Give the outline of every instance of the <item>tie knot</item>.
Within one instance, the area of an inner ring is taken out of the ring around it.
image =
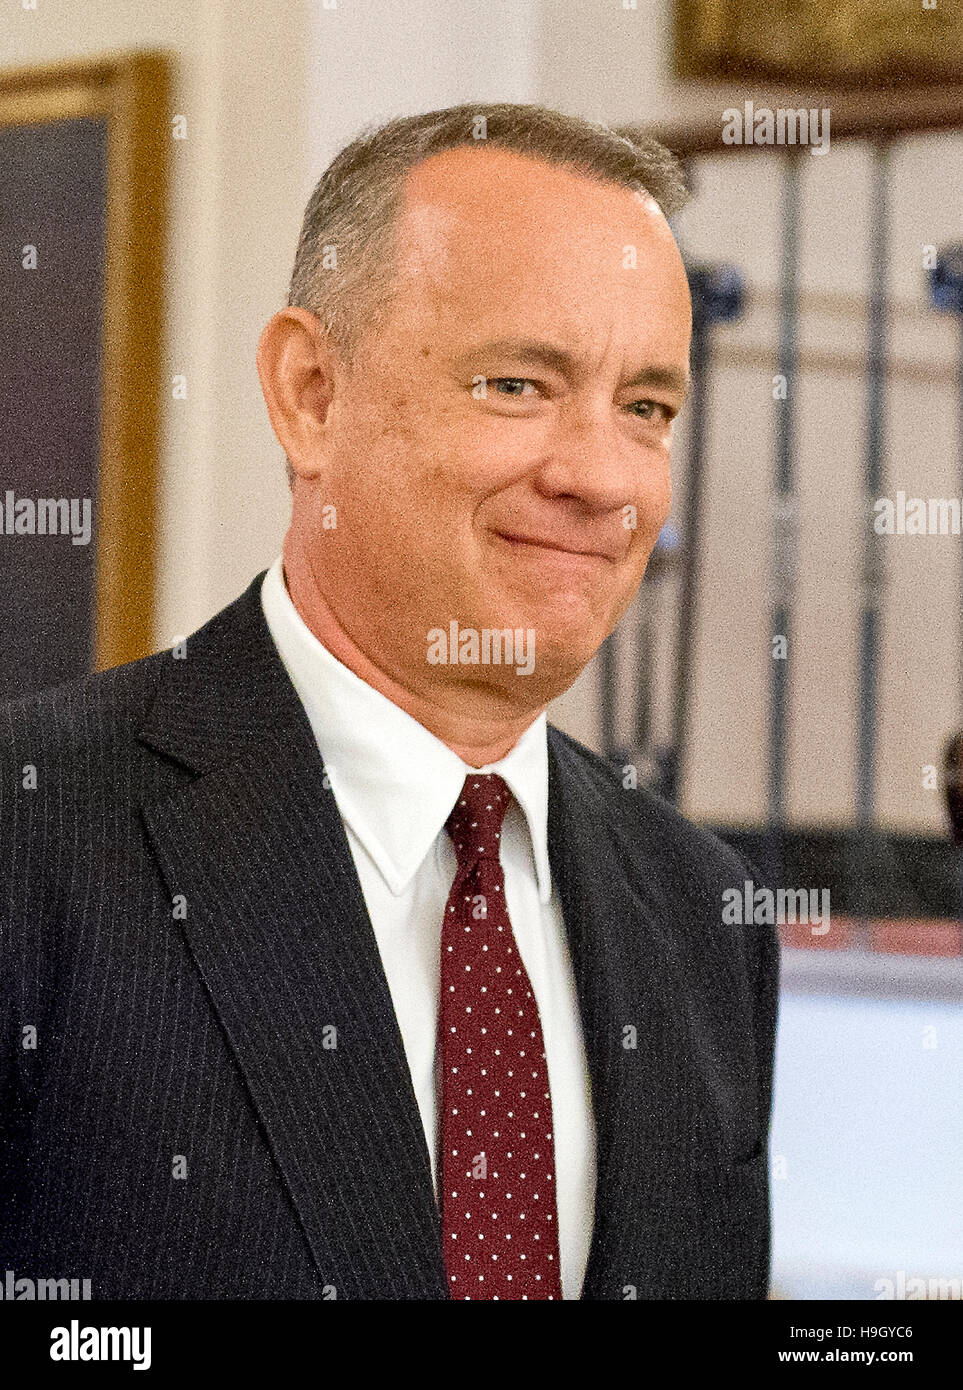
[[[459,873],[471,870],[485,857],[498,863],[502,822],[511,799],[511,793],[505,781],[498,774],[470,774],[465,780],[460,796],[445,825],[456,851]]]

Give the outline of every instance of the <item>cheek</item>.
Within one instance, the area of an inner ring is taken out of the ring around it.
[[[339,495],[338,538],[347,558],[364,571],[374,553],[379,559],[370,579],[381,592],[413,602],[415,592],[436,590],[446,573],[454,574],[465,565],[470,532],[472,488],[478,484],[478,467],[470,468],[441,441],[437,444],[427,441],[400,403],[396,419],[381,422],[380,427],[354,430],[339,455],[335,486]]]
[[[347,507],[353,507],[370,514],[376,511],[383,513],[390,523],[400,507],[407,511],[414,490],[411,484],[418,465],[418,437],[411,423],[408,402],[403,398],[392,398],[387,413],[369,404],[356,410],[350,421],[346,421],[340,435],[332,480]]]
[[[365,444],[366,452],[358,457],[372,457],[379,480],[379,496],[389,497],[409,515],[436,516],[459,509],[465,497],[472,497],[479,488],[482,475],[479,460],[484,457],[455,412],[442,406],[427,412],[418,400],[398,394],[392,401],[392,410],[379,429],[370,435]]]
[[[460,410],[452,416],[450,431],[444,439],[461,485],[465,491],[480,497],[503,490],[529,475],[553,448],[553,429],[548,415],[543,420],[486,412],[474,404],[475,410]]]
[[[640,547],[648,554],[671,510],[672,500],[672,487],[670,463],[667,455],[664,460],[654,465],[645,473],[640,486],[638,505],[638,527]]]

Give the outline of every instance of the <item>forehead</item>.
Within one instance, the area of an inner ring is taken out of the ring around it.
[[[684,268],[668,224],[652,199],[627,187],[599,179],[568,166],[557,165],[481,143],[433,155],[408,174],[397,232],[397,266],[406,300],[421,301],[423,312],[473,319],[505,313],[514,319],[541,306],[543,313],[605,316],[610,327],[623,316],[632,321],[654,312],[688,322],[689,298]]]

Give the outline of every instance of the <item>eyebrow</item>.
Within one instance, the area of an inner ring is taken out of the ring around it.
[[[541,366],[557,371],[570,378],[577,374],[579,363],[573,354],[552,344],[534,339],[508,337],[481,343],[459,356],[458,363],[462,368],[480,356],[496,356],[509,357],[521,363]],[[651,365],[642,369],[621,385],[628,387],[644,387],[666,390],[677,393],[684,399],[688,393],[690,384],[689,371],[683,372],[673,366]]]

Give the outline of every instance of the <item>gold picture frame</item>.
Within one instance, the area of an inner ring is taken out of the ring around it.
[[[737,79],[860,87],[892,85],[907,81],[917,85],[963,81],[963,9],[940,0],[763,0],[675,0],[675,66],[678,76],[723,81]]]
[[[155,504],[162,392],[161,370],[170,70],[166,54],[139,50],[94,59],[0,70],[0,134],[14,126],[47,127],[54,123],[92,118],[106,123],[106,205],[104,209],[103,288],[100,351],[99,445],[93,616],[89,647],[95,670],[137,659],[152,651],[155,579]]]

